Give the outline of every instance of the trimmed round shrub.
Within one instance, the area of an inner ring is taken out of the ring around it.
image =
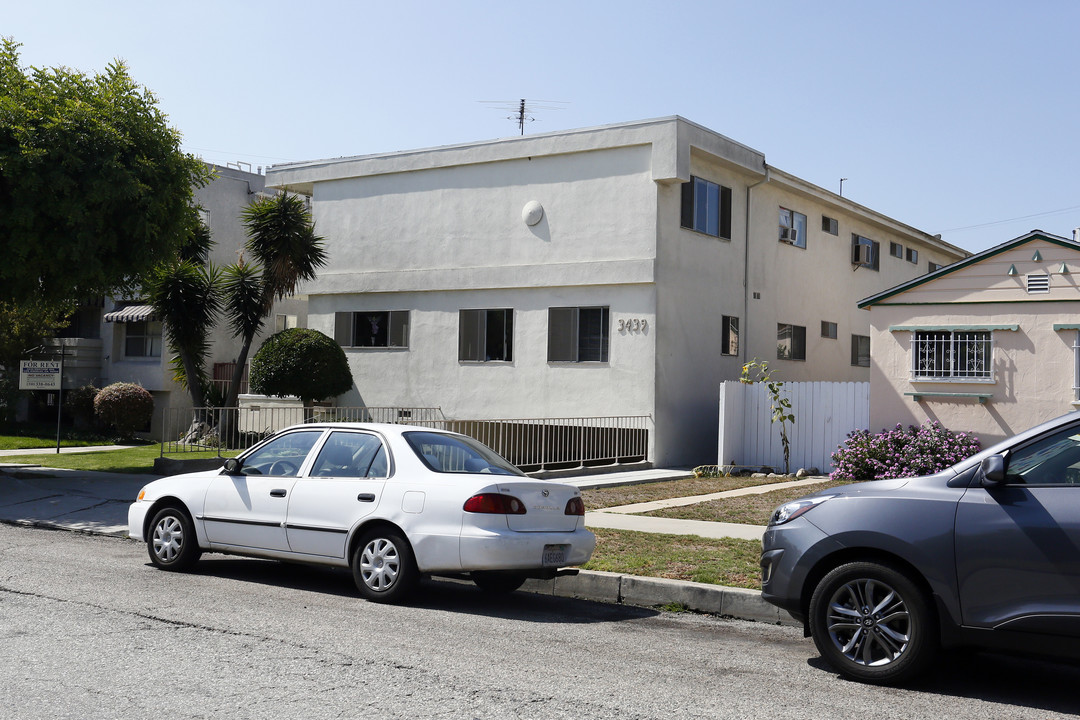
[[[104,424],[113,428],[123,437],[130,437],[135,431],[143,429],[150,424],[155,406],[152,394],[137,383],[115,383],[100,390],[94,399],[94,413]]]
[[[920,426],[909,425],[906,429],[899,424],[892,430],[883,430],[875,435],[866,430],[856,430],[849,433],[844,445],[831,455],[834,466],[830,478],[834,480],[866,480],[922,476],[938,472],[977,453],[981,446],[977,437],[964,433],[953,433],[943,427],[936,421],[929,421]]]
[[[292,328],[272,335],[266,340],[252,359],[249,373],[250,385],[253,392],[276,397],[297,396],[306,404],[343,394],[352,387],[353,380],[344,351],[332,338],[313,329]]]

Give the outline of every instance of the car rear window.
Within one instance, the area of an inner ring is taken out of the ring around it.
[[[445,473],[475,473],[524,476],[522,472],[489,448],[469,437],[430,432],[409,432],[404,434],[406,440],[412,449],[427,467],[436,472]]]

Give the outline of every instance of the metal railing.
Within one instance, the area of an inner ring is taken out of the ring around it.
[[[315,422],[353,422],[408,423],[417,420],[442,420],[443,416],[440,408],[362,407],[302,407],[298,405],[250,405],[238,407],[166,408],[163,414],[161,455],[211,451],[221,452],[247,449],[268,436],[292,425]]]
[[[617,416],[562,418],[460,420],[445,419],[440,408],[250,406],[237,408],[165,409],[161,456],[215,450],[219,456],[224,452],[246,449],[277,431],[296,424],[312,422],[367,422],[407,424],[461,433],[483,442],[515,465],[527,471],[563,469],[648,461],[651,416]]]
[[[494,450],[513,464],[526,471],[568,469],[591,466],[644,462],[648,460],[650,416],[609,416],[599,417],[472,420],[448,420],[414,423],[459,433],[475,438]]]

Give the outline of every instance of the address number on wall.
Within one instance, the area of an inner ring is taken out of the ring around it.
[[[647,332],[649,324],[647,319],[636,318],[634,319],[619,319],[619,332],[641,333]]]

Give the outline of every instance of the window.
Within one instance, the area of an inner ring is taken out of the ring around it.
[[[492,361],[511,361],[513,340],[513,309],[497,309],[495,310],[460,310],[459,315],[459,361],[485,362]]]
[[[681,213],[681,226],[716,237],[731,239],[731,209],[732,193],[731,189],[697,177],[692,177],[690,181],[682,185]]]
[[[932,261],[928,261],[928,272],[931,273],[941,269],[944,265],[936,263]]]
[[[145,320],[125,323],[125,357],[160,357],[162,348],[162,323],[158,321]]]
[[[831,339],[837,339],[838,326],[835,322],[821,321],[821,337]]]
[[[244,457],[240,473],[247,475],[263,475],[296,477],[308,453],[324,432],[320,430],[301,430],[276,437]]]
[[[851,365],[861,367],[870,367],[870,337],[852,334],[851,339]]]
[[[899,243],[894,242],[890,242],[890,254],[892,257],[903,258],[904,256],[904,250],[903,246]]]
[[[381,442],[376,436],[363,433],[333,432],[323,445],[309,475],[315,477],[386,477],[388,473],[387,456]]]
[[[805,327],[788,324],[778,324],[777,337],[777,358],[791,360],[806,360],[806,340]]]
[[[722,316],[721,343],[721,351],[722,355],[739,355],[739,318],[730,316]]]
[[[1047,274],[1031,274],[1026,276],[1028,294],[1044,294],[1050,292],[1050,276]]]
[[[442,473],[481,473],[497,475],[508,475],[524,477],[522,472],[484,445],[468,437],[429,432],[415,431],[405,433],[404,437],[419,459],[431,470]]]
[[[911,263],[916,265],[918,262],[918,250],[908,247],[906,251],[906,260]]]
[[[838,220],[822,215],[822,231],[829,234],[836,236],[838,235]]]
[[[335,312],[335,339],[342,347],[373,347],[408,348],[409,311],[366,311],[364,312]]]
[[[869,268],[876,271],[879,270],[879,243],[868,238],[853,233],[852,238],[852,263],[856,265]]]
[[[1080,329],[1077,329],[1072,345],[1074,360],[1074,366],[1073,371],[1074,379],[1073,383],[1074,403],[1080,403]]]
[[[797,247],[806,248],[807,219],[805,215],[782,207],[779,210],[779,240]]]
[[[609,307],[560,307],[549,309],[548,346],[548,362],[607,362],[609,342]]]
[[[1040,485],[1080,485],[1080,434],[1075,424],[1022,448],[1010,452],[1007,460],[1006,483],[1011,484]]]
[[[275,332],[280,332],[286,329],[296,328],[298,325],[298,316],[294,315],[278,314],[275,317]]]
[[[990,379],[992,370],[992,352],[991,333],[987,331],[916,331],[913,340],[913,378],[921,380],[939,379],[944,380],[971,380]]]

